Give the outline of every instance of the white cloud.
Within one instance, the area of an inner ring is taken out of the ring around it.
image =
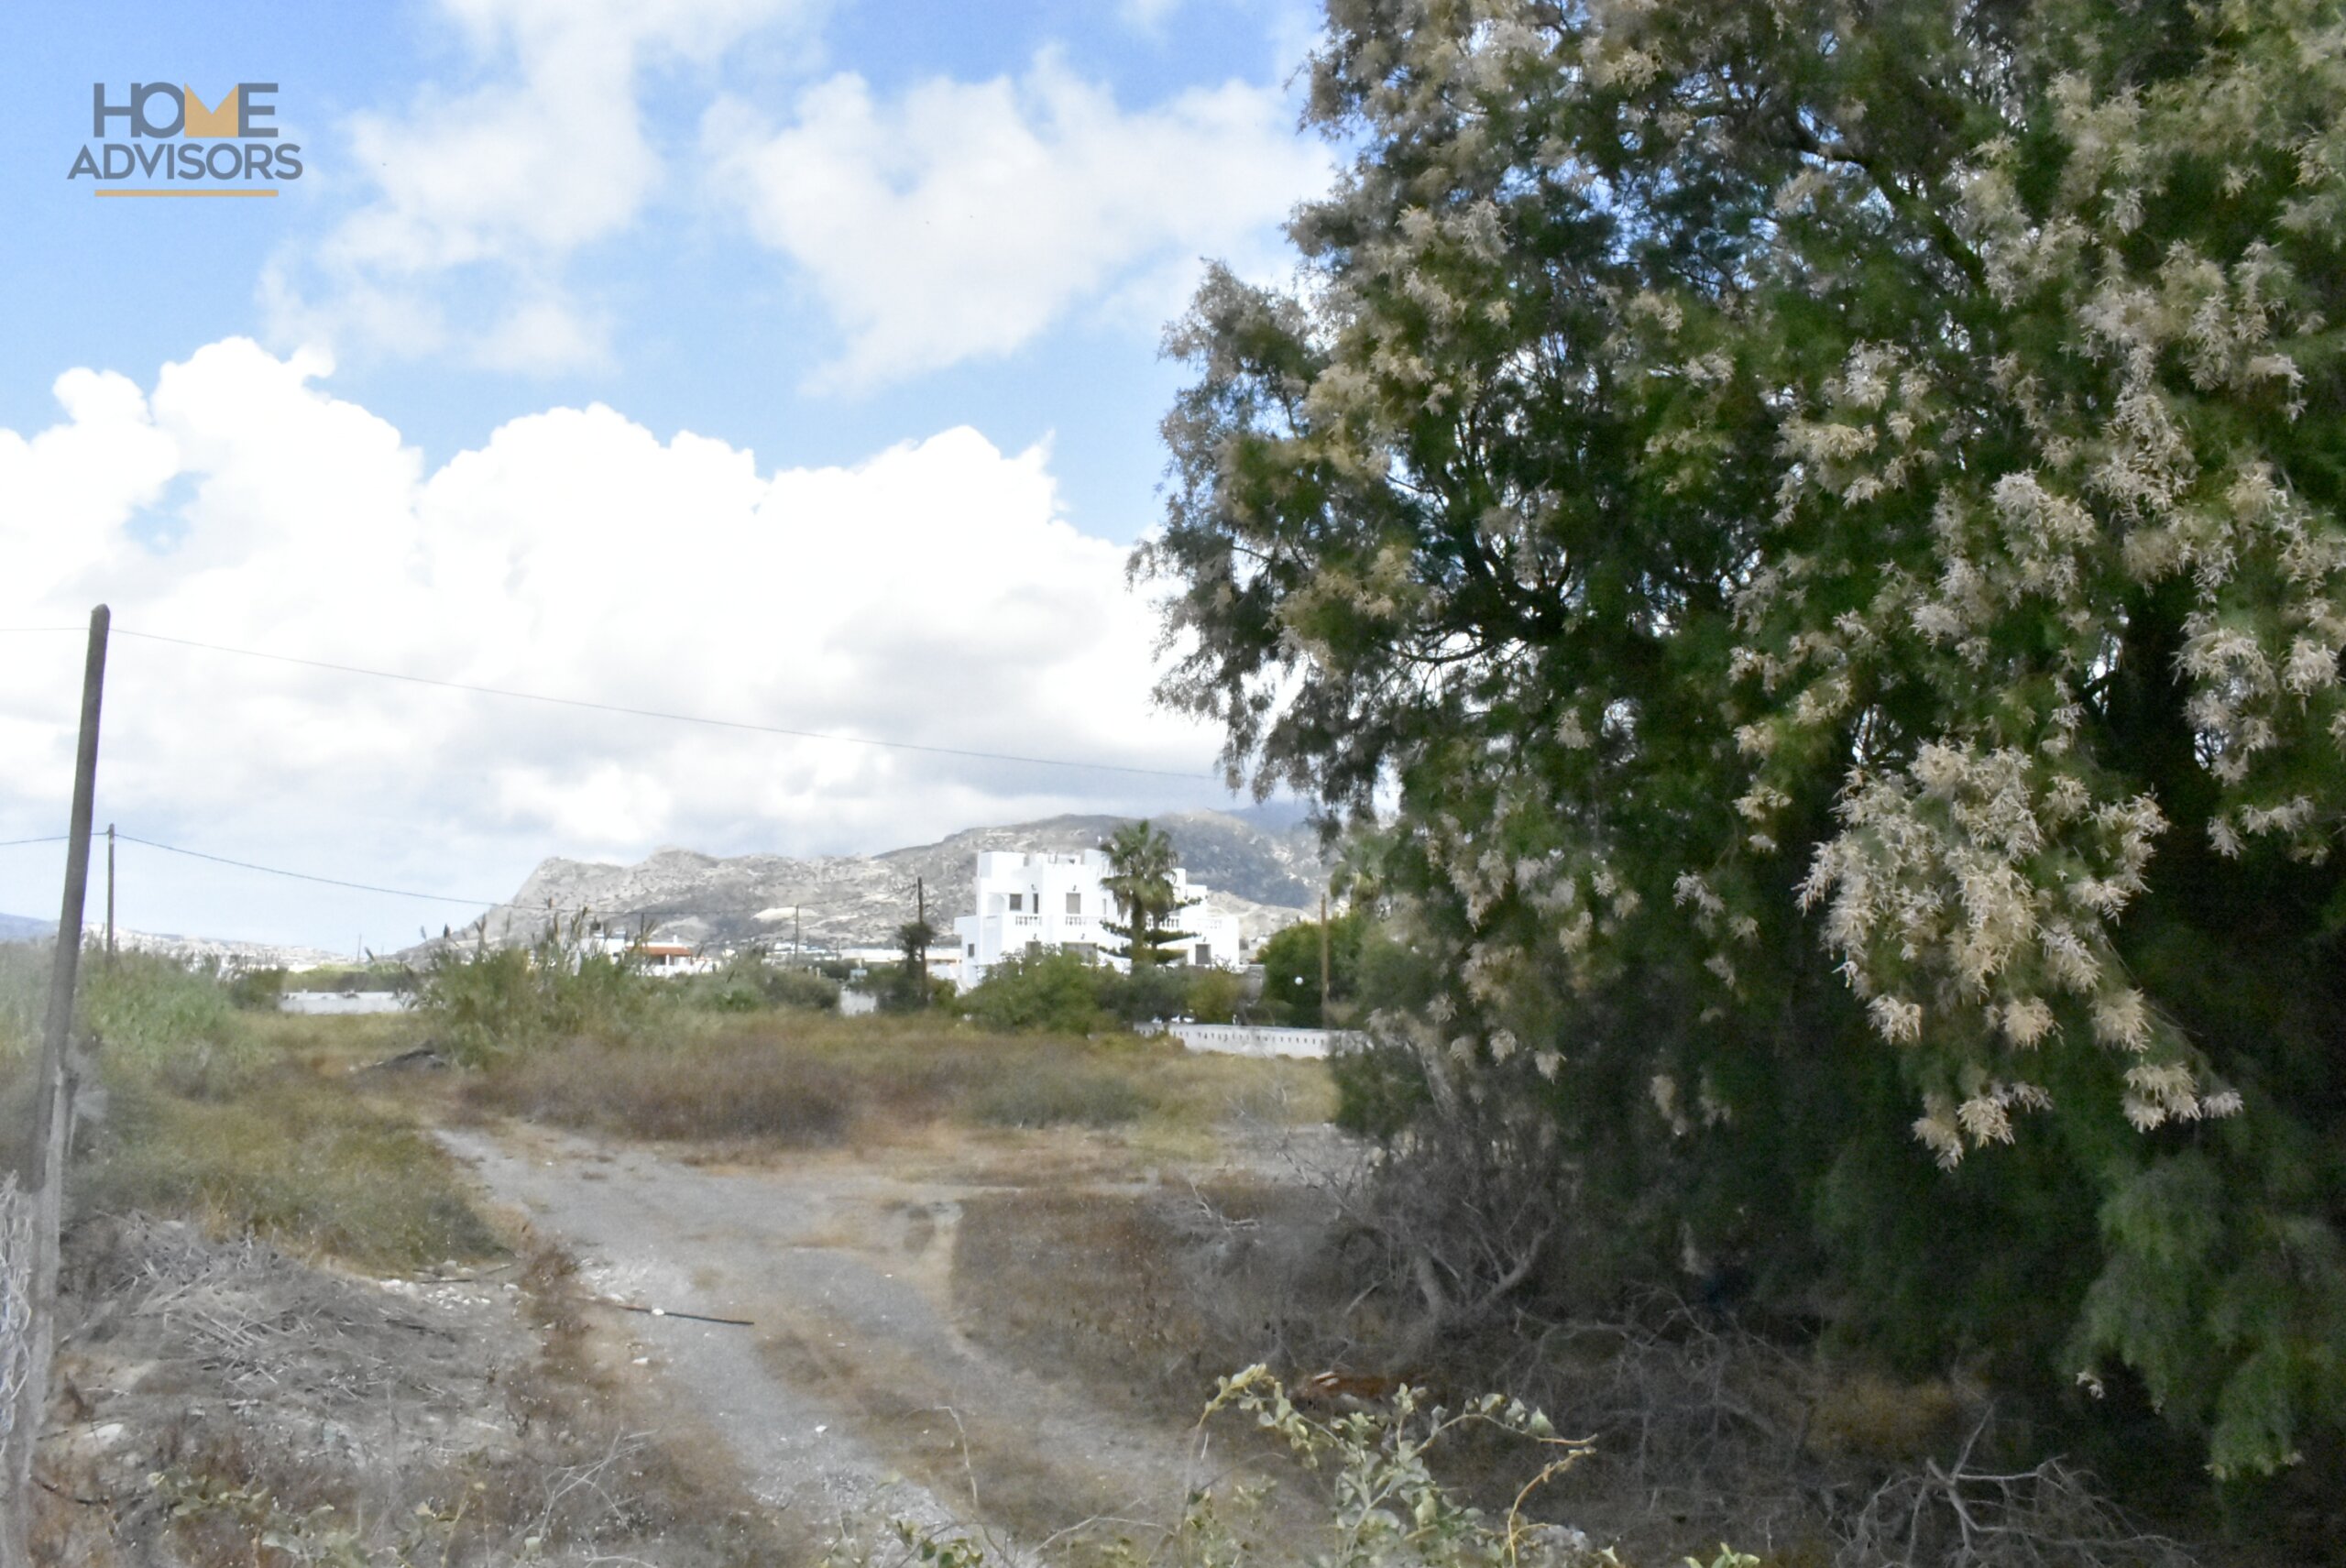
[[[1268,258],[1276,225],[1303,196],[1327,184],[1328,152],[1295,130],[1293,105],[1279,89],[1238,82],[1187,91],[1155,107],[1128,111],[1047,52],[1023,77],[972,83],[933,79],[883,103],[860,75],[839,74],[803,94],[792,123],[774,130],[740,102],[721,101],[706,118],[704,139],[719,188],[738,204],[754,236],[795,262],[846,334],[847,347],[826,378],[860,387],[1014,349],[1080,307],[1113,306],[1138,285],[1152,309],[1184,293],[1202,255]]]
[[[0,429],[0,625],[69,624],[103,598],[125,628],[475,684],[941,746],[1205,772],[1211,737],[1151,707],[1154,619],[1124,587],[1124,550],[1062,521],[1044,453],[1004,454],[966,427],[893,447],[852,466],[762,471],[750,452],[685,433],[665,441],[609,408],[556,409],[516,419],[434,470],[384,421],[318,385],[326,365],[231,338],[165,367],[148,392],[122,377],[74,370],[56,384],[65,417],[28,438]],[[892,847],[971,825],[1059,811],[1208,804],[1217,792],[1178,780],[1050,770],[718,730],[455,694],[121,639],[110,679],[101,811],[131,832],[278,864],[401,886],[501,894],[543,853],[637,856],[665,841],[728,851]],[[0,783],[0,837],[54,829],[70,769],[71,640],[0,665],[0,722],[15,759]],[[209,907],[126,916],[150,926],[219,924]],[[142,543],[144,508],[175,513],[169,544]],[[248,908],[276,909],[299,890],[261,883]]]
[[[373,182],[368,198],[300,260],[282,259],[262,283],[278,336],[408,355],[439,351],[456,339],[474,345],[477,361],[505,369],[554,371],[601,366],[609,359],[608,323],[568,296],[564,265],[578,249],[628,232],[658,192],[665,169],[647,132],[638,93],[643,72],[662,64],[709,62],[744,35],[817,10],[817,0],[442,0],[441,10],[467,40],[483,79],[466,92],[424,91],[399,114],[359,114],[347,125],[347,165]],[[444,294],[461,293],[480,317],[459,334],[440,320]]]

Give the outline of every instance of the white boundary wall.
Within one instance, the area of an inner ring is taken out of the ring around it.
[[[1177,1022],[1168,1026],[1170,1033],[1190,1050],[1255,1057],[1325,1058],[1334,1049],[1365,1046],[1367,1037],[1354,1031]]]

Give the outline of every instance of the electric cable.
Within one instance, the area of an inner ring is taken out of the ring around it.
[[[242,648],[134,630],[116,624],[112,629],[113,635],[223,654],[468,693],[619,715],[756,733],[983,761],[1198,781],[1213,777],[1211,773],[1058,758],[1042,757],[806,729],[523,691]]]

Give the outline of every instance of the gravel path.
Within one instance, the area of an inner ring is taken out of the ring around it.
[[[1093,1518],[1167,1519],[1178,1511],[1194,1470],[1188,1431],[1146,1427],[1100,1408],[1076,1381],[1039,1378],[976,1349],[951,1326],[949,1266],[959,1200],[981,1189],[893,1177],[864,1165],[817,1159],[778,1169],[728,1170],[685,1165],[644,1150],[523,1128],[444,1130],[442,1138],[499,1201],[518,1206],[577,1258],[585,1288],[599,1295],[666,1310],[751,1320],[751,1329],[597,1310],[675,1421],[697,1425],[732,1453],[753,1494],[814,1529],[900,1516],[936,1530],[963,1525],[1025,1544]]]

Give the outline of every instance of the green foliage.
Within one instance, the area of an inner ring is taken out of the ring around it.
[[[989,1028],[1000,1030],[1041,1029],[1068,1034],[1086,1034],[1106,1026],[1111,1017],[1102,999],[1114,973],[1077,954],[1056,950],[1013,953],[989,969],[984,981],[956,999],[960,1014]]]
[[[1124,973],[1103,967],[1100,982],[1102,1006],[1117,1020],[1129,1025],[1172,1018],[1191,1013],[1192,990],[1209,971],[1176,964],[1139,965]]]
[[[211,968],[192,968],[163,955],[125,951],[110,959],[86,952],[78,971],[77,1027],[99,1042],[103,1060],[111,1067],[162,1077],[182,1091],[200,1094],[230,1089],[257,1059],[257,1042],[238,1012],[230,988]]]
[[[874,999],[880,1013],[895,1015],[921,1013],[949,1000],[953,994],[953,983],[897,964],[867,974],[864,979],[855,983],[858,989]]]
[[[566,927],[558,919],[532,948],[441,948],[405,981],[412,1007],[452,1057],[464,1064],[478,1066],[504,1053],[573,1036],[630,1030],[641,1023],[654,1005],[657,982],[587,942],[583,916]]]
[[[1175,964],[1138,966],[1127,974],[1075,952],[1039,948],[1011,955],[989,969],[984,981],[954,999],[960,1014],[992,1029],[1087,1034],[1122,1025],[1186,1016],[1211,1022],[1231,1022],[1246,1004],[1245,980],[1234,971]]]
[[[1357,817],[1394,809],[1371,854],[1395,928],[1382,1027],[1445,1104],[1484,1081],[1551,1109],[1592,1202],[1750,1261],[1782,1289],[1846,1299],[1845,1338],[1950,1359],[1990,1340],[2053,1417],[2052,1387],[2122,1368],[2222,1474],[2268,1472],[2346,1436],[2337,1260],[2346,1201],[2346,28],[2317,0],[2112,7],[2089,0],[1835,6],[1444,5],[1333,5],[1309,114],[1353,159],[1345,178],[1291,226],[1310,279],[1290,294],[1212,273],[1169,343],[1195,378],[1165,423],[1174,462],[1168,520],[1135,565],[1171,579],[1170,640],[1190,650],[1165,695],[1223,725],[1233,762]]]
[[[240,1010],[268,1012],[279,1011],[288,989],[288,971],[279,967],[238,971],[226,981],[230,1003]]]
[[[1431,1108],[1429,1080],[1417,1054],[1390,1045],[1373,1043],[1364,1048],[1334,1053],[1328,1063],[1338,1091],[1335,1124],[1351,1134],[1389,1146]]]
[[[939,935],[937,927],[925,919],[916,919],[899,926],[896,934],[897,947],[903,957],[904,989],[907,996],[924,1007],[929,1003],[932,994],[926,983],[926,964],[928,948]]]
[[[1299,922],[1274,934],[1261,948],[1257,958],[1265,972],[1264,1000],[1276,1007],[1282,1021],[1301,1027],[1319,1027],[1323,1024],[1321,988],[1321,922]],[[1330,1002],[1337,1003],[1350,1003],[1359,995],[1361,942],[1366,920],[1360,913],[1345,913],[1326,923],[1329,948]]]
[[[1144,820],[1123,825],[1102,846],[1112,870],[1102,884],[1115,902],[1122,921],[1102,921],[1104,927],[1124,939],[1116,956],[1127,959],[1135,970],[1175,961],[1179,955],[1175,945],[1189,935],[1175,927],[1174,919],[1184,904],[1174,891],[1178,857],[1168,835]]]
[[[1204,967],[1189,970],[1183,1008],[1191,1018],[1203,1023],[1235,1023],[1248,1008],[1249,997],[1247,981],[1238,971],[1214,967]]]
[[[814,970],[771,963],[756,949],[745,949],[713,974],[690,976],[672,983],[686,1004],[702,1010],[723,1013],[751,1013],[779,1007],[836,1012],[841,989],[839,982]]]

